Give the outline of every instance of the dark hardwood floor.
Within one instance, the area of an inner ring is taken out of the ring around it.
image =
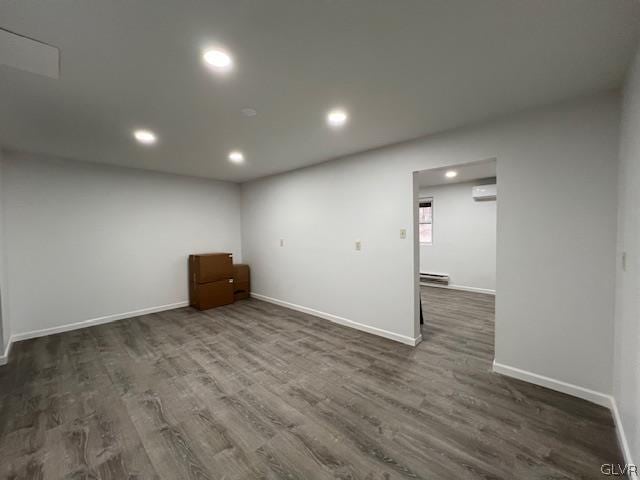
[[[0,473],[2,478],[65,479],[239,479],[260,478],[315,479],[565,479],[600,478],[601,463],[617,463],[620,458],[609,410],[571,397],[492,373],[494,299],[490,296],[433,288],[422,288],[426,322],[423,342],[416,349],[253,299],[204,313],[186,308],[17,343],[7,366],[0,368]]]

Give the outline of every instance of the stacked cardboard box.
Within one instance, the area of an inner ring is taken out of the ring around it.
[[[234,279],[233,256],[229,253],[210,253],[210,254],[189,255],[189,283],[190,305],[201,310],[229,304],[234,302]]]
[[[250,275],[249,266],[245,264],[237,264],[233,266],[234,270],[234,297],[235,301],[248,298],[250,293]]]
[[[250,287],[250,273],[248,265],[240,264],[234,265],[232,253],[210,253],[189,255],[189,287],[190,305],[200,310],[207,309],[229,304],[249,297]]]

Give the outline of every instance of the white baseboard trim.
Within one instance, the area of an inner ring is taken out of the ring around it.
[[[341,317],[331,314],[313,309],[252,292],[251,297],[291,309],[319,317],[341,325],[353,328],[372,334],[396,341],[411,346],[415,346],[422,341],[421,335],[415,338],[402,335],[375,327],[370,326]]]
[[[610,408],[612,396],[583,387],[565,382],[524,370],[499,363],[494,360],[493,365],[493,371],[500,374],[521,380],[574,396],[608,408]]]
[[[0,356],[0,366],[6,365],[8,362],[10,352],[13,342],[15,341],[13,337],[10,337],[6,347],[4,351],[3,355]]]
[[[640,465],[634,461],[625,432],[621,416],[619,412],[615,398],[611,395],[609,408],[610,407],[616,428],[616,432],[619,444],[623,452],[625,463],[628,465]],[[629,475],[629,479],[634,480],[640,480],[640,476],[630,472]]]
[[[146,308],[122,313],[109,315],[86,320],[54,327],[15,334],[11,338],[11,342],[13,342],[45,336],[64,332],[93,326],[108,323],[119,320],[179,308],[190,305],[188,301],[184,301],[160,306]]]
[[[472,292],[488,294],[492,295],[496,295],[496,290],[465,286],[457,285],[442,285],[420,282],[420,285],[423,286],[441,288]]]
[[[494,360],[493,365],[493,371],[500,374],[545,387],[580,398],[610,409],[614,422],[619,445],[623,453],[626,465],[639,465],[634,462],[624,428],[623,422],[618,409],[616,400],[612,395],[606,394],[558,380],[499,363]],[[632,480],[640,480],[640,476],[629,471],[628,478]]]

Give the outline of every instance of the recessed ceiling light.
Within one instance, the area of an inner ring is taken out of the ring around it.
[[[347,120],[348,120],[348,116],[347,112],[341,109],[335,109],[330,111],[327,115],[327,122],[330,126],[335,127],[340,127],[346,124]]]
[[[231,162],[236,163],[240,163],[244,162],[244,156],[242,152],[238,151],[234,151],[230,152],[228,157]]]
[[[217,70],[222,71],[227,71],[233,69],[233,59],[230,54],[222,50],[218,49],[209,49],[204,52],[203,57],[204,61],[211,67]]]
[[[457,171],[451,170],[450,170],[446,172],[445,175],[448,178],[453,178],[457,176],[458,175]]]
[[[146,145],[151,145],[156,143],[157,139],[156,134],[149,130],[143,129],[138,129],[133,132],[134,138],[139,142]]]

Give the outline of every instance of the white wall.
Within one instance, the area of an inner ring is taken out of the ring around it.
[[[187,257],[191,252],[230,251],[240,260],[240,206],[239,187],[234,184],[24,154],[4,153],[2,187],[4,193],[6,266],[10,282],[8,307],[13,336],[87,320],[187,301]]]
[[[420,271],[449,274],[451,287],[495,291],[496,275],[496,201],[475,201],[471,195],[472,186],[489,183],[490,182],[484,180],[420,188],[420,198],[433,197],[433,244],[420,244]]]
[[[413,239],[413,171],[497,157],[500,198],[498,209],[497,263],[496,360],[502,364],[600,392],[611,392],[616,210],[617,154],[619,111],[619,95],[611,93],[528,112],[473,127],[448,132],[244,184],[242,188],[243,212],[243,256],[252,265],[253,289],[258,294],[318,310],[406,337],[418,335],[414,317],[417,302]],[[354,240],[362,240],[362,251],[354,251]],[[408,228],[407,239],[401,239],[398,230]],[[285,247],[279,247],[279,238],[285,239]]]
[[[626,447],[627,461],[640,463],[640,213],[640,51],[636,57],[625,87],[623,105],[620,145],[620,176],[618,230],[618,261],[616,285],[615,355],[614,366],[614,394],[628,443]],[[626,271],[622,269],[622,252],[626,252]]]

